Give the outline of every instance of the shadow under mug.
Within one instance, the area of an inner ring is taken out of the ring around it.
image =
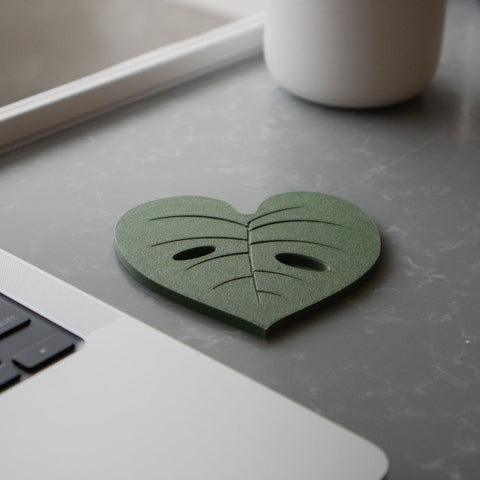
[[[281,85],[294,94],[311,101],[333,106],[349,108],[367,108],[385,106],[406,100],[420,93],[430,82],[436,71],[441,50],[446,7],[446,0],[267,0],[264,40],[264,52],[267,66],[273,76]]]

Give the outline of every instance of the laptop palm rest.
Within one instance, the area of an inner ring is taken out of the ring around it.
[[[79,480],[89,478],[142,479],[195,480],[230,479],[312,479],[316,478],[370,480],[382,478],[387,468],[387,459],[380,449],[363,439],[197,352],[174,341],[126,315],[87,336],[85,346],[69,357],[2,394],[1,434],[2,477],[20,480],[39,478]]]

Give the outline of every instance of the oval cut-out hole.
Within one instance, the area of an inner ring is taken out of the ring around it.
[[[322,262],[312,257],[307,256],[298,254],[290,253],[283,253],[275,255],[275,257],[279,262],[288,266],[305,270],[314,271],[323,271],[328,270],[328,267]]]
[[[212,253],[217,249],[213,246],[202,246],[200,247],[196,247],[179,252],[173,256],[173,260],[188,260],[197,258],[205,256]]]

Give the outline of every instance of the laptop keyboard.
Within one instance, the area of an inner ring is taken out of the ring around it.
[[[24,380],[37,372],[63,358],[74,351],[81,341],[80,338],[5,296],[0,293],[0,393],[19,382]]]

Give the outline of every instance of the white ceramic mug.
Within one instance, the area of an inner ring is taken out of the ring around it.
[[[293,93],[308,100],[334,106],[354,108],[377,107],[396,103],[417,95],[429,84],[435,73],[441,50],[446,4],[446,0],[267,0],[264,45],[266,63],[272,75],[280,84]]]

